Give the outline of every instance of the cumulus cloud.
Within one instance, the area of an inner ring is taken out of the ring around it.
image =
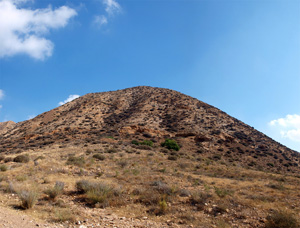
[[[0,100],[3,99],[4,95],[4,91],[0,89]]]
[[[285,117],[270,121],[269,124],[271,127],[275,127],[279,130],[282,137],[287,138],[293,141],[300,142],[300,115],[295,114],[293,115],[288,115]]]
[[[78,95],[69,95],[69,96],[66,100],[59,102],[59,106],[63,105],[75,99],[81,97]]]
[[[101,15],[99,16],[95,16],[94,21],[95,24],[100,27],[107,24],[108,22],[107,17],[103,16],[105,15]]]
[[[70,18],[74,17],[77,14],[75,10],[66,6],[62,6],[56,9],[54,9],[50,6],[44,9],[34,9],[36,10],[22,8],[20,4],[29,1],[27,0],[0,0],[0,57],[13,56],[17,54],[26,54],[36,59],[41,60],[52,55],[54,44],[49,40],[44,37],[46,33],[48,33],[50,29],[55,29],[65,27],[68,23]]]

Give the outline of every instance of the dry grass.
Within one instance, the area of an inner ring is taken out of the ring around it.
[[[48,159],[39,159],[37,166],[32,159],[27,163],[15,163],[11,161],[4,164],[12,167],[3,173],[0,184],[2,190],[0,198],[4,206],[17,205],[19,195],[24,208],[34,208],[35,213],[30,210],[25,212],[40,218],[57,222],[70,223],[84,218],[99,219],[97,213],[104,207],[121,216],[132,217],[141,217],[145,216],[154,221],[163,221],[170,220],[183,225],[192,224],[196,227],[200,227],[204,224],[213,224],[217,227],[230,227],[234,221],[241,227],[248,227],[263,226],[264,224],[258,221],[266,220],[269,215],[268,210],[275,208],[287,208],[295,215],[300,212],[300,196],[298,189],[300,182],[299,178],[277,174],[272,174],[224,164],[215,161],[197,160],[193,156],[179,155],[176,161],[167,159],[170,153],[160,152],[160,148],[152,148],[152,156],[148,156],[149,151],[140,149],[132,149],[130,145],[122,145],[115,148],[108,144],[93,144],[88,147],[69,146],[64,148],[54,147],[37,151],[26,151],[32,158],[42,156]],[[87,212],[69,217],[68,214],[75,209]],[[96,157],[103,154],[97,151],[106,151],[105,161]],[[64,188],[59,188],[56,182],[63,179]],[[30,186],[36,186],[40,189],[29,193]],[[241,218],[249,220],[247,226]],[[88,148],[92,152],[86,154]]]

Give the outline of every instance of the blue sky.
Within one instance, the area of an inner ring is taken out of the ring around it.
[[[16,122],[22,121],[56,107],[67,99],[88,93],[115,90],[141,85],[146,85],[174,89],[199,99],[220,109],[252,126],[293,149],[300,150],[300,1],[282,0],[233,0],[113,0],[57,1],[19,0],[0,0],[0,121],[12,120]]]

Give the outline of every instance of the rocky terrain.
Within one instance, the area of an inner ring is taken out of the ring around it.
[[[300,195],[298,189],[300,182],[300,154],[276,142],[262,133],[223,112],[218,109],[196,99],[172,90],[142,86],[117,91],[88,94],[34,118],[20,123],[6,122],[0,124],[0,202],[3,207],[21,208],[25,214],[59,227],[215,227],[300,227],[296,218],[300,216]],[[296,225],[282,226],[280,219]]]

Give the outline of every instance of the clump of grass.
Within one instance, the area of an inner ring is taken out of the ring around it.
[[[70,156],[67,161],[66,164],[69,165],[73,165],[77,166],[82,167],[85,165],[85,161],[84,157],[80,157]]]
[[[121,191],[120,191],[109,185],[101,182],[92,182],[85,180],[81,180],[76,183],[77,192],[81,193],[85,193],[85,197],[87,202],[94,206],[103,208],[109,206],[113,203],[118,204],[116,198],[121,195]]]
[[[28,176],[23,174],[24,175],[20,175],[16,176],[16,180],[20,182],[22,182],[26,180],[27,180]]]
[[[94,158],[101,161],[105,160],[105,156],[101,154],[94,154],[93,157]]]
[[[55,211],[55,217],[54,222],[64,222],[69,221],[67,222],[72,222],[72,223],[76,221],[76,218],[70,209],[60,209]]]
[[[55,200],[58,196],[63,194],[65,184],[64,183],[64,182],[57,181],[54,187],[47,189],[45,192],[51,200]]]
[[[178,156],[174,155],[169,155],[168,158],[168,160],[175,161],[178,159]]]
[[[215,192],[220,198],[223,198],[227,196],[228,195],[232,195],[233,193],[233,191],[227,189],[223,189],[215,187],[214,186]]]
[[[28,155],[20,155],[16,156],[13,160],[14,162],[21,163],[28,163],[30,159]]]
[[[168,207],[166,200],[163,198],[159,201],[159,209],[158,214],[163,214],[161,215],[166,214]]]
[[[5,164],[1,164],[3,165],[0,165],[0,171],[3,172],[7,171],[8,168],[7,167]]]
[[[292,214],[287,212],[281,211],[275,211],[267,217],[267,221],[265,225],[266,228],[299,228],[300,226],[299,222],[296,219]]]
[[[38,193],[36,191],[30,190],[23,190],[18,193],[18,197],[20,198],[21,202],[21,207],[25,209],[29,209],[33,207],[36,203],[38,199]]]

